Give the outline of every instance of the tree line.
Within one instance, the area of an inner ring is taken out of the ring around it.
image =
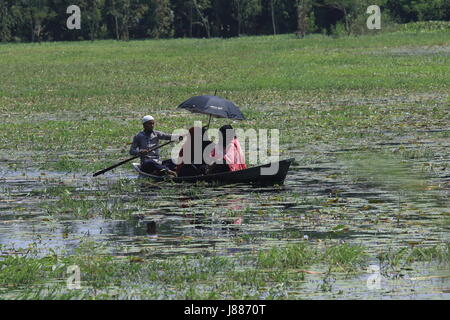
[[[399,23],[433,20],[450,20],[450,0],[0,0],[0,41],[6,42],[65,41],[75,40],[114,39],[121,40],[155,38],[196,37],[233,37],[245,35],[258,35],[296,33],[300,38],[309,33],[322,33],[329,34],[339,32],[350,34],[358,34],[364,32],[367,17],[366,10],[369,5],[380,5],[382,12],[382,20]],[[69,15],[65,10],[71,5],[77,5],[81,11],[81,30],[68,30],[66,23]]]

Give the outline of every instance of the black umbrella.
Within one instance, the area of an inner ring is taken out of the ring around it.
[[[177,108],[182,108],[194,113],[201,113],[210,115],[209,121],[213,115],[214,116],[220,118],[226,118],[238,120],[245,120],[245,118],[239,109],[235,104],[230,101],[217,96],[204,95],[200,96],[196,96],[189,99],[180,104]],[[208,125],[209,128],[209,122]]]

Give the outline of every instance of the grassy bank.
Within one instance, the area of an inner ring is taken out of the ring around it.
[[[100,246],[86,242],[70,256],[49,255],[44,257],[36,257],[36,251],[31,249],[11,255],[0,262],[0,297],[38,299],[164,299],[290,299],[305,297],[308,292],[316,290],[326,296],[332,297],[332,288],[336,280],[365,275],[369,264],[364,247],[328,242],[319,247],[313,246],[307,242],[297,243],[255,254],[227,257],[214,256],[210,257],[194,256],[169,259],[146,259],[145,255],[116,258],[106,254]],[[380,272],[386,277],[404,277],[413,273],[412,262],[440,263],[445,269],[449,260],[449,247],[436,246],[428,249],[406,247],[396,251],[382,254],[382,267]],[[68,266],[77,266],[80,270],[80,288],[71,290],[67,288]]]

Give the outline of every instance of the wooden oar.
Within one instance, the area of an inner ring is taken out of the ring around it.
[[[105,169],[104,169],[93,174],[93,177],[97,176],[113,169],[121,165],[139,157],[141,157],[141,155],[137,155],[125,160],[118,163]],[[170,141],[168,142],[153,148],[149,149],[149,152],[156,150],[160,148],[173,142],[175,141]]]

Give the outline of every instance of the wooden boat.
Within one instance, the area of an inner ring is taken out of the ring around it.
[[[168,176],[158,176],[147,173],[140,170],[140,163],[134,163],[132,164],[134,168],[139,174],[141,177],[150,178],[156,181],[163,181],[167,180],[177,182],[193,182],[202,181],[223,184],[228,184],[241,183],[261,185],[276,185],[274,184],[282,185],[284,181],[290,166],[294,159],[292,158],[259,166],[253,167],[238,171],[220,173],[207,175],[195,176],[174,177]],[[273,174],[262,173],[260,169],[270,167],[271,165],[275,165],[278,163],[279,166],[277,172]]]

